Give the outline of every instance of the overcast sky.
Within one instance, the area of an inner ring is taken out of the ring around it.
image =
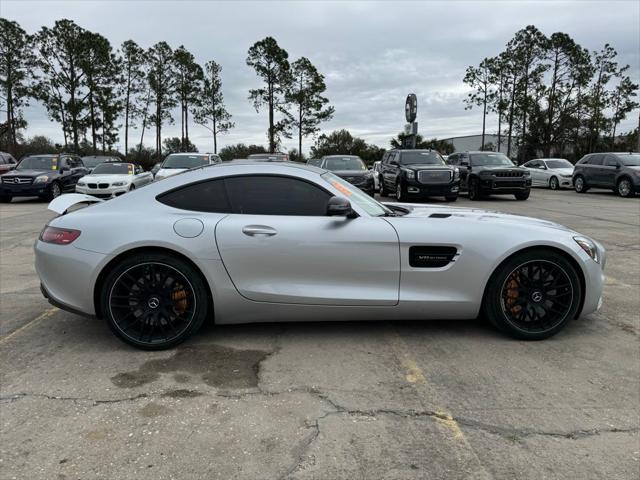
[[[547,35],[557,31],[566,32],[584,47],[594,51],[609,42],[619,52],[619,63],[630,64],[632,81],[640,81],[640,1],[544,1],[350,2],[343,1],[289,2],[139,1],[52,1],[0,0],[0,16],[19,22],[30,34],[62,17],[72,19],[84,28],[103,34],[115,47],[130,38],[146,48],[163,39],[175,48],[183,44],[201,64],[212,59],[221,64],[225,100],[237,127],[219,140],[219,145],[241,142],[266,145],[267,114],[256,113],[247,97],[249,89],[261,85],[255,74],[245,63],[248,48],[256,41],[270,35],[289,53],[291,61],[303,56],[308,57],[326,77],[327,95],[336,111],[333,120],[322,125],[323,131],[345,128],[373,143],[386,147],[390,138],[404,127],[404,101],[408,92],[417,93],[419,130],[423,136],[440,138],[481,133],[481,114],[479,110],[465,111],[463,101],[468,90],[462,81],[466,67],[498,53],[517,30],[533,23]],[[26,135],[45,134],[60,143],[62,139],[60,126],[49,121],[42,106],[34,105],[24,113],[30,125]],[[191,139],[201,151],[212,150],[212,143],[207,129],[193,125],[190,129]],[[163,137],[180,136],[179,114],[174,113],[177,123],[163,129]],[[623,133],[636,127],[639,117],[636,111],[617,130]],[[285,142],[286,149],[297,146],[296,139]],[[494,119],[490,117],[488,132],[496,130]],[[307,139],[302,148],[307,151],[313,140]],[[145,137],[153,144],[153,132],[148,131]]]

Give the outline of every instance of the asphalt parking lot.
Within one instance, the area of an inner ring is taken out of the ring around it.
[[[55,309],[42,298],[33,265],[32,243],[51,214],[40,201],[28,200],[0,205],[1,400],[0,478],[5,479],[245,479],[338,479],[579,478],[628,479],[640,477],[640,199],[621,199],[605,191],[583,194],[535,189],[527,202],[515,201],[512,196],[472,203],[462,196],[455,205],[486,208],[529,215],[565,224],[602,242],[608,250],[607,277],[603,309],[573,322],[561,334],[542,342],[527,343],[508,339],[483,322],[377,322],[208,326],[176,350],[150,353],[136,350],[115,339],[104,322],[87,319]]]

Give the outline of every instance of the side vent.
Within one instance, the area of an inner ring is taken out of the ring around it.
[[[451,216],[451,214],[445,213],[433,213],[429,215],[429,218],[447,218]]]
[[[409,250],[409,263],[411,267],[422,268],[437,268],[445,266],[452,262],[457,253],[456,247],[446,246],[412,246]]]

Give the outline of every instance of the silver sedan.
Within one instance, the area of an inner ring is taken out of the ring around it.
[[[557,190],[561,188],[572,188],[572,178],[574,167],[568,160],[557,158],[550,158],[548,159],[540,159],[532,160],[524,164],[523,167],[527,168],[531,174],[532,186],[545,187],[553,190]]]
[[[185,340],[207,320],[225,324],[278,321],[474,319],[482,314],[501,330],[519,339],[542,339],[557,333],[573,318],[596,311],[601,303],[605,251],[597,242],[557,224],[536,219],[474,209],[408,204],[381,204],[337,176],[320,168],[292,163],[272,164],[245,161],[197,168],[106,202],[84,194],[62,195],[48,206],[59,214],[43,230],[35,245],[36,268],[46,297],[55,305],[74,312],[106,319],[115,334],[132,345],[147,349],[169,348]]]

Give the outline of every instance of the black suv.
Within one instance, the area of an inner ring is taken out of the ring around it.
[[[529,197],[531,188],[531,174],[526,168],[516,166],[507,156],[501,153],[482,151],[473,151],[469,152],[457,152],[448,156],[448,164],[460,167],[460,188],[467,191],[470,200],[478,200],[487,195],[494,194],[513,194],[517,200],[525,200]]]
[[[77,181],[89,171],[84,167],[79,156],[71,154],[45,154],[41,155],[33,155],[22,158],[14,170],[10,172],[0,176],[0,202],[10,202],[14,196],[30,197],[37,196],[43,199],[50,200],[65,192],[74,192]]]
[[[375,184],[373,174],[366,166],[360,157],[353,155],[330,155],[322,157],[319,167],[330,171],[363,191],[371,196],[374,196],[375,190]]]
[[[572,180],[576,192],[584,194],[591,187],[611,189],[622,197],[631,197],[636,193],[640,193],[640,153],[612,153],[598,153],[585,155],[575,166]]]
[[[416,149],[405,150],[396,149],[385,152],[380,167],[380,173],[379,192],[381,196],[385,196],[394,191],[398,201],[404,201],[410,198],[422,198],[430,196],[444,196],[447,201],[454,201],[458,198],[459,186],[459,173],[458,169],[447,165],[442,157],[437,151]]]

